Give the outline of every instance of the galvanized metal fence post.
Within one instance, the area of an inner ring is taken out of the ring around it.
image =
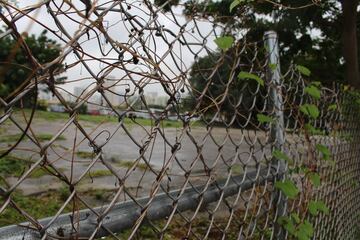
[[[280,71],[280,60],[278,44],[278,37],[276,31],[267,31],[264,35],[265,46],[268,52],[268,68],[267,81],[269,88],[270,101],[269,102],[269,109],[276,120],[271,124],[270,137],[270,141],[274,149],[283,150],[283,145],[285,141],[284,134],[284,126],[283,103],[281,90]],[[275,221],[277,220],[279,216],[283,216],[286,212],[287,202],[286,197],[279,191],[275,191],[273,197],[276,204]],[[286,171],[286,164],[284,160],[274,158],[272,161],[272,165],[276,180],[280,180],[283,179]],[[285,239],[285,233],[282,229],[282,227],[276,224],[275,227],[275,239]]]

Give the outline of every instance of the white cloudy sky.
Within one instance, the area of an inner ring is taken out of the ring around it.
[[[141,53],[141,45],[132,38],[129,38],[129,31],[131,27],[128,21],[124,21],[124,15],[118,12],[110,12],[103,18],[103,25],[109,29],[107,31],[113,40],[123,43],[129,43],[129,41],[134,41],[134,49]],[[40,34],[44,29],[42,24],[60,33],[53,19],[47,11],[44,5],[43,7],[22,18],[15,23],[20,32],[24,31],[35,34]],[[176,67],[174,62],[168,54],[165,60],[165,64],[160,65],[161,71],[171,78],[178,76],[180,72],[178,66],[183,71],[189,68],[194,61],[194,54],[185,46],[176,43],[171,51],[182,59],[177,61],[178,67]],[[110,50],[109,45],[105,43],[104,37],[100,34],[100,45],[92,32],[90,32],[90,41],[85,34],[80,38],[79,42],[84,50],[88,54],[114,63],[118,57],[118,53],[113,50],[106,56],[102,55],[100,49],[106,52]],[[90,75],[83,65],[79,64],[68,70],[66,74],[69,83],[62,86],[72,93],[75,86],[88,87],[94,87],[92,78],[80,81],[71,82],[83,78],[90,77]],[[213,28],[211,23],[207,22],[199,21],[197,26],[200,28],[195,28],[193,22],[189,22],[185,28],[186,33],[183,35],[190,42],[202,43],[203,39],[200,35],[207,36]],[[160,14],[156,22],[162,25],[176,34],[180,31],[179,25],[185,24],[187,20],[182,14],[182,8],[177,6],[174,10],[178,24],[174,23],[173,18],[170,14]],[[147,42],[148,48],[151,48],[159,56],[163,56],[169,48],[166,43],[159,38],[152,38],[154,31],[144,31],[143,39]],[[132,3],[132,8],[128,11],[133,15],[144,25],[153,19],[148,16],[149,10],[141,1],[127,1]],[[58,17],[68,33],[73,37],[79,29],[83,30],[84,26],[79,25],[63,14]],[[95,74],[102,74],[106,65],[98,61],[91,60],[91,62],[89,57],[88,65]],[[114,70],[108,76],[118,79],[124,79],[123,83],[129,83],[128,78],[122,70]],[[162,87],[157,83],[145,85],[145,92],[152,92],[157,91],[159,95],[163,95]],[[127,67],[129,69],[138,72],[151,72],[151,67],[139,64]],[[29,7],[29,3],[34,4],[42,1],[37,1],[19,0],[18,7],[22,9]],[[215,37],[213,33],[207,39],[206,45],[208,49],[215,49],[216,47],[213,41]],[[68,65],[78,60],[74,53],[70,53],[66,58],[64,62]],[[67,41],[66,37],[63,35],[64,41],[60,40],[56,35],[48,32],[48,37],[53,38],[65,46]],[[79,1],[72,1],[78,10],[84,10],[84,5]],[[105,4],[103,7],[109,7],[112,1],[98,0],[98,5]],[[80,21],[82,20],[76,12],[68,16]],[[192,51],[196,52],[200,50],[200,46],[190,45]],[[202,56],[207,54],[204,48],[198,55]],[[168,34],[164,33],[169,40],[175,38]],[[68,9],[68,4],[63,4],[62,10]],[[64,1],[53,1],[59,6]],[[56,6],[52,2],[51,7],[55,12]],[[95,20],[96,16],[92,13],[91,20]],[[125,59],[131,57],[130,53],[129,55],[125,55]],[[135,80],[140,76],[132,75]],[[89,25],[89,20],[84,22]],[[220,28],[216,31],[220,34]]]

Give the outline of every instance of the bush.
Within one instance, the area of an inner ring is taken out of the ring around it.
[[[46,100],[38,100],[37,103],[37,109],[40,110],[47,111],[48,106],[49,106]]]

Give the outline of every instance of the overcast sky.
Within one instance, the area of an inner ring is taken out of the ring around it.
[[[178,42],[175,43],[171,51],[177,59],[175,63],[167,52],[169,48],[167,44],[159,37],[154,37],[155,31],[146,30],[142,37],[149,49],[155,52],[153,57],[158,56],[165,57],[164,63],[159,66],[162,72],[171,79],[175,78],[180,74],[179,67],[183,72],[190,67],[194,61],[194,53],[191,53],[188,47],[182,45]],[[108,28],[107,31],[113,40],[130,45],[140,54],[144,55],[141,45],[138,41],[138,38],[129,37],[131,26],[125,19],[124,14],[117,12],[110,12],[103,18],[103,25]],[[43,24],[59,33],[57,25],[44,6],[38,10],[32,12],[29,17],[24,17],[15,23],[20,32],[24,31],[38,35],[44,30]],[[99,35],[100,44],[94,32],[90,32],[89,39],[85,33],[78,41],[85,52],[92,56],[104,59],[109,62],[116,63],[118,58],[118,53],[112,49],[105,57],[101,53],[101,49],[105,52],[111,50],[110,45],[105,43],[104,36],[98,31],[95,32]],[[211,23],[203,21],[198,21],[198,28],[194,28],[194,23],[190,21],[185,27],[184,36],[188,42],[197,43],[203,43],[204,36],[208,36],[206,44],[207,48],[212,50],[217,47],[213,41],[215,37],[212,31],[213,27]],[[94,87],[93,79],[87,79],[80,81],[72,82],[83,78],[90,77],[90,75],[83,65],[79,64],[66,71],[67,81],[72,83],[67,83],[62,86],[73,93],[74,86],[89,87]],[[170,30],[177,35],[180,30],[179,25],[182,25],[188,21],[182,14],[182,7],[173,8],[176,17],[177,25],[174,21],[174,17],[169,14],[160,13],[158,19],[149,26],[154,26],[155,22]],[[131,8],[128,12],[144,25],[153,20],[149,15],[149,8],[140,1],[131,1]],[[85,28],[68,17],[70,17],[78,21],[83,21],[75,11],[67,16],[59,15],[58,17],[68,33],[73,37],[77,30],[82,30]],[[138,65],[128,64],[126,68],[137,73],[148,73],[152,71],[151,66],[144,62],[140,61]],[[115,69],[108,75],[115,79],[124,79],[117,84],[119,85],[131,83],[123,70]],[[87,63],[95,74],[102,74],[106,64],[88,58]],[[145,92],[157,92],[161,95],[165,94],[160,84],[152,82],[144,87]],[[191,45],[190,47],[193,52],[198,52],[199,57],[207,54],[205,49],[201,49],[200,45]],[[66,58],[64,62],[68,65],[78,60],[74,53],[70,53]],[[65,42],[52,33],[48,33],[48,37],[52,38],[59,42],[61,45],[65,46],[67,40],[65,36],[61,35],[65,40]],[[34,4],[42,1],[34,1],[20,0],[18,3],[19,8],[27,8],[30,1]],[[113,1],[100,0],[96,5],[106,8],[110,6]],[[84,10],[85,6],[79,1],[72,1],[78,10]],[[55,1],[50,5],[53,11],[64,1]],[[163,31],[164,36],[170,41],[175,38],[169,34]],[[69,7],[66,3],[60,8],[64,11],[68,11]],[[131,77],[136,80],[142,78],[137,74],[132,74]],[[130,54],[125,54],[123,59],[128,59],[133,56]],[[93,13],[90,18],[95,21],[96,17]],[[175,84],[177,89],[182,83],[180,82]],[[127,8],[125,3],[120,4]],[[89,20],[84,22],[89,25]],[[220,34],[220,28],[216,31]],[[35,18],[38,22],[31,19]]]

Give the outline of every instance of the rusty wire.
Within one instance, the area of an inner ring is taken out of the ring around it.
[[[260,113],[271,115],[277,110],[271,104],[270,90],[276,84],[267,80],[264,87],[255,82],[239,82],[237,76],[239,71],[254,73],[263,79],[267,79],[269,62],[263,40],[248,42],[246,36],[238,36],[230,52],[217,50],[213,40],[228,31],[228,24],[218,24],[212,17],[183,17],[177,8],[166,13],[149,1],[93,1],[90,5],[75,1],[54,1],[46,0],[24,8],[2,1],[0,17],[5,28],[0,38],[11,36],[18,44],[18,48],[28,60],[31,73],[21,86],[8,96],[0,99],[2,111],[0,122],[3,135],[16,135],[17,139],[9,144],[1,143],[1,159],[10,156],[28,164],[18,176],[1,175],[0,193],[1,199],[0,216],[12,210],[22,219],[1,225],[19,224],[42,239],[94,239],[104,236],[110,236],[115,239],[131,238],[232,239],[277,239],[276,222],[279,216],[276,193],[273,184],[278,175],[283,173],[274,167],[271,152],[276,143],[271,137],[271,125],[261,124],[255,116]],[[350,106],[348,96],[342,93],[339,86],[323,89],[323,97],[318,103],[321,108],[320,119],[313,122],[316,127],[330,131],[329,135],[309,137],[298,131],[304,124],[297,106],[312,101],[304,92],[306,81],[292,64],[288,69],[282,69],[280,90],[283,100],[285,143],[283,149],[296,162],[288,171],[300,166],[306,166],[322,174],[323,185],[316,189],[311,188],[300,174],[292,176],[302,189],[300,200],[288,202],[287,210],[301,213],[303,207],[311,198],[322,199],[329,205],[332,214],[315,218],[315,239],[335,239],[339,236],[349,239],[357,235],[355,227],[359,215],[350,214],[359,210],[358,200],[359,152],[356,147],[359,141],[358,111]],[[39,28],[48,31],[48,35],[61,44],[61,52],[53,61],[41,64],[33,55],[20,31],[22,18]],[[55,115],[60,119],[43,120],[41,111],[35,108],[39,99],[35,98],[30,110],[22,106],[28,92],[38,92],[41,84],[68,113]],[[19,197],[39,196],[37,204],[44,204],[41,196],[52,191],[62,192],[61,201],[54,214],[45,222],[34,216],[32,207],[23,204]],[[106,222],[118,205],[125,202],[140,211],[126,231],[115,232]],[[332,150],[334,163],[322,165],[312,146],[313,142],[326,144]],[[150,213],[160,195],[171,202],[162,220],[152,220]],[[107,117],[84,118],[80,111],[83,105],[93,105],[107,110],[111,115]],[[153,113],[147,95],[152,91],[159,91],[167,98],[159,113]],[[180,200],[190,192],[196,193],[196,204],[190,209],[182,210]],[[65,212],[70,213],[72,229],[52,228]],[[68,84],[83,84],[82,92],[76,94],[67,88]],[[216,190],[218,194],[215,202],[204,204],[210,197],[206,193]],[[191,109],[184,110],[184,102],[188,96],[195,100]],[[42,128],[51,133],[51,138],[43,142],[40,138]],[[54,83],[54,77],[70,73],[64,83]],[[196,75],[205,84],[201,87],[190,80],[190,75]],[[86,232],[80,223],[88,220],[94,228]],[[35,181],[32,175],[41,168],[46,174]],[[122,100],[119,109],[108,96],[115,96]],[[338,104],[340,111],[327,111],[330,104]],[[209,55],[209,65],[201,64],[199,59]],[[230,195],[226,192],[234,183],[237,187],[235,193]],[[145,112],[150,119],[147,123],[138,117]],[[177,120],[172,122],[168,120],[171,111]],[[95,102],[94,95],[101,96],[102,102]],[[224,76],[223,68],[228,68],[230,75]],[[88,151],[88,156],[80,157],[81,151]],[[87,209],[92,215],[82,213],[80,209]],[[44,19],[37,17],[40,12],[48,17]],[[73,104],[69,103],[65,96],[71,96]]]

